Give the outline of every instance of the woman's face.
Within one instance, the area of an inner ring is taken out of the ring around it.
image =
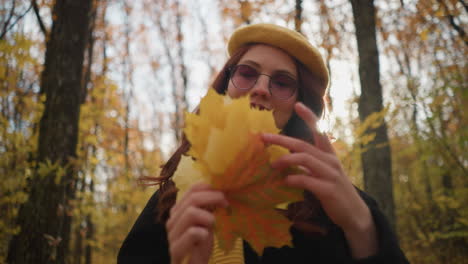
[[[292,58],[286,53],[280,49],[268,45],[258,44],[250,48],[241,58],[237,65],[246,65],[251,67],[238,68],[238,72],[242,71],[243,76],[256,76],[251,73],[257,72],[261,74],[251,89],[238,89],[243,84],[239,81],[235,87],[232,78],[229,82],[227,93],[231,98],[237,98],[248,94],[250,97],[251,106],[255,108],[272,110],[276,125],[279,129],[283,128],[291,116],[293,112],[294,105],[297,100],[298,86],[293,94],[289,96],[285,87],[298,83],[298,75],[296,66]],[[269,91],[270,76],[274,76],[275,88],[275,97]]]

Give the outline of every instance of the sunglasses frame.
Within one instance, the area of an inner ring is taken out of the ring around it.
[[[236,89],[243,90],[249,90],[253,88],[261,75],[268,76],[269,78],[268,88],[270,95],[274,97],[275,98],[282,100],[287,100],[291,98],[296,93],[299,88],[299,81],[294,78],[285,74],[288,78],[290,78],[295,81],[296,85],[294,86],[296,86],[293,92],[288,97],[282,98],[284,97],[279,97],[272,92],[272,82],[273,76],[268,75],[260,72],[258,70],[251,66],[246,64],[238,64],[228,68],[229,78],[232,83]],[[238,88],[233,79],[234,75],[236,71],[240,66],[245,66],[255,70],[258,75],[256,78],[255,82],[253,82],[252,86],[248,88]]]

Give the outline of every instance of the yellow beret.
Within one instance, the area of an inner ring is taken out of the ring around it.
[[[329,74],[327,68],[323,59],[317,48],[311,45],[307,39],[301,34],[293,30],[272,24],[254,24],[239,28],[232,34],[228,42],[228,49],[229,55],[232,55],[237,49],[246,44],[253,43],[260,43],[270,45],[281,49],[305,65],[306,68],[319,78],[323,85],[322,97],[329,83]]]

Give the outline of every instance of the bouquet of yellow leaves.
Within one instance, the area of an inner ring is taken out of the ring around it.
[[[216,93],[213,89],[209,89],[208,93],[201,101],[198,114],[186,113],[184,133],[191,144],[188,156],[183,156],[175,173],[173,179],[179,191],[178,195],[179,199],[193,184],[203,182],[209,184],[215,189],[223,192],[229,203],[229,208],[219,208],[214,212],[216,219],[215,231],[220,247],[223,251],[228,252],[232,249],[235,241],[239,237],[249,242],[255,251],[261,255],[264,248],[269,246],[278,247],[292,244],[289,229],[292,223],[275,209],[280,204],[296,201],[302,199],[302,191],[283,186],[283,179],[287,171],[277,171],[270,166],[270,162],[287,153],[287,150],[278,146],[265,146],[260,137],[260,133],[280,133],[277,129],[271,112],[251,109],[248,97],[232,100]]]

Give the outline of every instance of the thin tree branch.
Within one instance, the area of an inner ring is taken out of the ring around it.
[[[179,0],[175,0],[176,12],[176,23],[177,35],[177,39],[176,44],[177,42],[178,55],[179,59],[180,73],[182,80],[182,87],[181,96],[183,112],[184,111],[188,109],[187,95],[188,83],[187,71],[184,62],[183,32],[182,31],[182,19]]]
[[[10,13],[3,27],[2,32],[0,35],[0,39],[2,39],[6,33],[7,29],[8,26],[14,14],[14,13],[16,6],[16,0],[13,0],[12,3],[12,8],[10,9]]]
[[[250,5],[251,4],[247,1],[249,0],[238,0],[238,2],[240,6],[241,10],[240,11],[241,15],[240,13],[242,19],[247,25],[251,24],[250,18],[250,14],[245,14],[243,7],[245,5],[246,7]]]
[[[0,36],[0,40],[3,39],[7,32],[13,28],[19,21],[20,20],[31,10],[32,6],[30,6],[24,13],[17,17],[17,18],[9,27],[4,30],[3,31],[1,35]]]
[[[179,86],[177,82],[178,77],[176,69],[177,69],[175,59],[171,52],[171,48],[167,34],[171,32],[163,26],[162,21],[163,17],[159,15],[164,11],[159,9],[154,12],[156,14],[154,22],[157,28],[162,39],[162,45],[167,58],[169,67],[172,74],[171,78],[172,92],[172,96],[174,101],[175,109],[175,119],[173,123],[174,134],[177,142],[181,142],[181,133],[179,133],[182,125],[182,121],[183,117],[181,115],[182,106],[179,98],[180,92],[178,88]]]
[[[43,33],[46,38],[48,34],[48,33],[46,28],[43,22],[39,12],[39,8],[36,0],[31,0],[31,4],[33,8],[35,14],[39,24],[40,28]]]
[[[302,25],[303,20],[302,15],[303,8],[302,7],[302,0],[296,0],[295,7],[295,30],[300,33],[302,33],[301,27]]]
[[[465,0],[459,0],[459,1],[464,7],[466,12],[468,12],[468,5],[463,1]]]
[[[210,71],[209,76],[213,76],[216,71],[216,69],[211,60],[211,55],[209,38],[208,27],[206,21],[203,17],[199,8],[197,9],[196,10],[196,15],[201,25],[201,30],[203,34],[200,35],[203,36],[203,49],[207,51],[208,55],[209,56],[205,56],[206,58],[206,63],[208,64]],[[197,4],[201,5],[201,3],[197,1]]]
[[[426,121],[429,126],[430,129],[434,136],[434,142],[440,146],[445,150],[449,157],[451,157],[458,167],[462,170],[465,175],[468,175],[468,170],[465,166],[463,161],[459,160],[459,159],[456,153],[453,152],[443,135],[442,136],[438,136],[434,125],[430,118],[426,118]],[[425,102],[421,101],[423,105],[423,110],[426,116],[430,116],[426,108],[429,108]]]
[[[454,16],[449,12],[449,9],[443,0],[438,0],[438,1],[445,10],[447,14],[447,17],[451,26],[457,31],[467,47],[468,45],[468,41],[465,36],[466,35],[464,30],[458,25],[455,22]]]

